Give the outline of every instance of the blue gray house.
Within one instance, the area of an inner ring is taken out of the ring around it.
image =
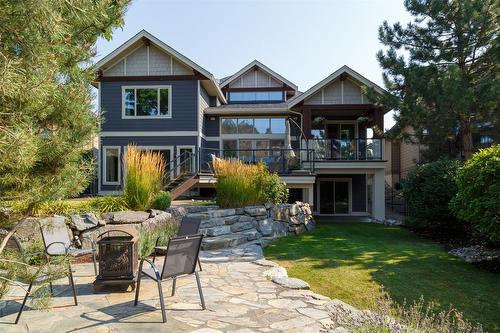
[[[128,144],[134,144],[139,148],[161,152],[167,163],[167,185],[175,197],[212,190],[216,181],[210,169],[211,156],[239,159],[249,163],[261,161],[274,171],[278,172],[290,191],[290,199],[309,202],[317,215],[362,216],[384,219],[385,161],[383,138],[378,138],[374,126],[383,129],[384,110],[375,106],[365,93],[368,86],[382,95],[383,89],[348,67],[342,67],[306,91],[301,93],[296,85],[258,61],[253,61],[232,75],[218,80],[209,72],[149,33],[143,30],[97,63],[98,78],[95,84],[98,90],[98,104],[104,120],[100,128],[98,189],[100,194],[120,193],[125,180],[122,158]]]

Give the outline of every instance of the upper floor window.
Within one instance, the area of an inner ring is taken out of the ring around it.
[[[221,118],[221,134],[286,134],[286,118]]]
[[[229,93],[229,101],[233,103],[244,102],[278,102],[283,101],[283,91],[267,91],[259,92],[261,91],[247,92],[239,92],[233,91]]]
[[[171,118],[171,86],[138,86],[136,87],[123,87],[123,92],[122,96],[123,100],[123,118]]]

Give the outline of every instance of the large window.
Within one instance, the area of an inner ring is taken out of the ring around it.
[[[286,134],[286,118],[221,118],[221,135],[228,134]]]
[[[278,102],[283,101],[283,91],[264,91],[262,92],[256,91],[252,92],[229,92],[229,101],[234,103],[243,102]]]
[[[137,87],[123,87],[123,118],[167,118],[171,117],[171,86],[139,86]]]
[[[104,147],[104,180],[103,185],[116,185],[120,184],[120,175],[121,171],[120,166],[120,147]]]

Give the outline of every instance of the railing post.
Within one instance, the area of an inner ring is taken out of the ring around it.
[[[286,164],[284,151],[285,150],[281,149],[281,153],[282,165],[282,172],[285,172]]]

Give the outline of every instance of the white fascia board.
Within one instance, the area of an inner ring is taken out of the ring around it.
[[[95,68],[99,69],[103,67],[128,48],[132,45],[137,42],[143,37],[145,37],[149,40],[155,44],[161,49],[166,52],[170,54],[185,65],[194,69],[199,72],[203,75],[207,77],[212,83],[217,91],[218,97],[226,104],[226,100],[214,76],[208,71],[171,47],[162,41],[145,30],[142,30],[112,52],[103,58],[94,65]]]
[[[261,69],[269,75],[293,88],[296,91],[298,91],[298,86],[293,83],[274,71],[260,62],[255,60],[250,63],[231,76],[231,77],[220,84],[222,86],[228,85],[255,66],[259,67]]]

